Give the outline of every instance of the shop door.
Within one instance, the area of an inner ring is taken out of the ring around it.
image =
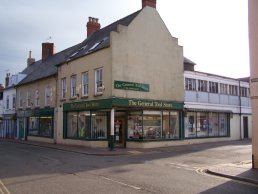
[[[115,124],[114,122],[115,132],[114,130],[115,134],[115,147],[125,148],[124,147],[126,146],[125,141],[126,143],[125,138],[126,140],[125,133],[125,119],[123,118],[115,118]]]
[[[248,138],[248,117],[243,117],[243,121],[244,133],[244,138]]]

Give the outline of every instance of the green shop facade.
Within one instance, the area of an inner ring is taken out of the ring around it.
[[[183,102],[165,101],[138,99],[131,99],[114,97],[114,98],[68,103],[63,103],[63,138],[67,139],[93,141],[107,141],[110,148],[117,147],[127,147],[128,142],[170,141],[182,139],[184,138],[184,131]]]
[[[35,137],[46,138],[53,139],[54,133],[54,108],[46,107],[48,108],[44,108],[40,109],[39,108],[35,109],[17,110],[17,126],[19,137],[20,139],[24,139],[27,140],[28,136]]]

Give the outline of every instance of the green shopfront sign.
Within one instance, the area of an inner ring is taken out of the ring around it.
[[[131,99],[119,98],[111,98],[109,99],[95,100],[91,101],[87,101],[71,103],[64,104],[63,107],[64,111],[76,111],[91,110],[110,109],[113,107],[137,108],[156,109],[175,109],[179,110],[183,109],[183,103],[181,102],[166,101],[150,100]]]
[[[138,91],[145,92],[149,92],[150,89],[149,84],[137,83],[133,82],[117,81],[115,79],[114,83],[114,87],[115,89],[128,90]]]

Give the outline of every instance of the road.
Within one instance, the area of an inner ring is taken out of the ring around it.
[[[182,146],[178,146],[165,150],[155,152],[138,154],[123,156],[97,156],[80,154],[23,144],[14,143],[0,140],[0,194],[10,193],[13,194],[44,194],[48,193],[63,194],[75,194],[88,193],[93,194],[97,193],[114,194],[172,194],[202,193],[206,194],[211,193],[232,193],[236,194],[258,193],[258,186],[235,181],[202,173],[202,169],[216,165],[242,161],[251,159],[251,145],[250,141],[242,141]]]

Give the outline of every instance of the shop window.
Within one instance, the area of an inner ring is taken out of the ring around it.
[[[209,122],[208,113],[204,112],[197,112],[197,136],[200,137],[207,137],[208,135]]]
[[[185,122],[185,137],[187,138],[191,138],[196,137],[196,112],[188,112],[186,113]]]
[[[142,130],[143,130],[142,125],[142,113],[143,112],[139,111],[134,112],[136,111],[132,112],[129,112],[128,115],[128,139],[142,139],[143,135]]]
[[[91,137],[91,121],[90,112],[86,111],[84,112],[79,112],[78,119],[79,117],[78,124],[78,138],[83,139],[90,139]]]
[[[38,119],[40,119],[39,123],[40,125],[39,130],[40,128],[39,132],[39,135],[45,137],[50,137],[52,136],[53,124],[53,117],[49,116],[43,116]]]
[[[219,136],[219,122],[218,113],[210,112],[209,115],[209,136]]]
[[[227,136],[228,134],[228,129],[229,131],[228,126],[228,114],[224,113],[220,113],[219,116],[219,136]]]
[[[143,132],[144,134],[143,138],[146,139],[161,139],[161,111],[144,111],[143,114]]]
[[[29,118],[28,127],[28,135],[37,136],[39,136],[39,118],[37,117],[31,117]]]
[[[178,139],[179,137],[179,117],[178,112],[172,112],[164,111],[163,114],[163,125],[162,138],[165,139]]]
[[[69,112],[67,115],[67,137],[70,138],[77,138],[77,126],[78,118],[77,120],[78,115],[77,112]]]
[[[105,112],[92,112],[91,115],[91,120],[92,124],[91,131],[91,139],[106,139],[107,137],[107,113]]]

